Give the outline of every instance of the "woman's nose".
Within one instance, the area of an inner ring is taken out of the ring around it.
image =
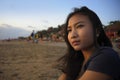
[[[73,30],[71,34],[71,38],[76,38],[78,35],[76,30]]]

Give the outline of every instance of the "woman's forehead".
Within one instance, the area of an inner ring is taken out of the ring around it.
[[[74,15],[70,18],[69,18],[68,22],[68,26],[72,26],[78,23],[83,23],[90,22],[88,18],[88,16],[80,14],[76,14]]]

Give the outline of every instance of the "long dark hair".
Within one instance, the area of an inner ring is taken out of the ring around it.
[[[70,44],[68,40],[68,31],[67,33],[68,22],[71,17],[76,14],[84,15],[88,17],[88,18],[91,22],[93,26],[94,34],[94,43],[95,41],[94,45],[97,46],[97,45],[101,46],[105,46],[112,47],[112,45],[110,41],[106,35],[104,31],[103,26],[99,18],[96,14],[96,13],[84,6],[84,7],[79,8],[75,8],[74,11],[69,14],[66,20],[64,32],[65,35],[64,36],[65,41],[67,45],[67,52],[64,56],[59,59],[60,62],[63,62],[61,63],[61,67],[60,69],[66,74],[67,78],[66,80],[75,80],[79,74],[81,70],[82,64],[84,60],[84,59],[83,55],[81,51],[75,51],[71,45]],[[100,35],[96,37],[96,30],[97,30],[99,34]]]

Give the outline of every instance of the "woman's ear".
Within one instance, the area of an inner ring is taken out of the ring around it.
[[[100,30],[96,29],[96,37],[99,37],[100,32],[98,31]]]
[[[96,34],[96,37],[99,37],[99,34]]]

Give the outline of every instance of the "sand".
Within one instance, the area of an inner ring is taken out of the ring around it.
[[[65,52],[65,43],[61,42],[57,44],[58,43],[50,42],[44,42],[36,44],[30,43],[31,42],[21,41],[13,41],[9,42],[0,42],[0,80],[56,80],[60,74],[60,71],[55,68],[54,65],[55,64],[57,59],[62,56]]]
[[[60,72],[54,65],[58,62],[56,60],[62,56],[63,56],[66,51],[66,44],[63,42],[41,42],[37,44],[25,41],[16,41],[4,42],[0,41],[0,80],[57,80],[58,76],[61,74],[61,70]],[[115,48],[115,44],[116,45],[114,42],[114,49],[119,53],[120,53],[120,49]]]

